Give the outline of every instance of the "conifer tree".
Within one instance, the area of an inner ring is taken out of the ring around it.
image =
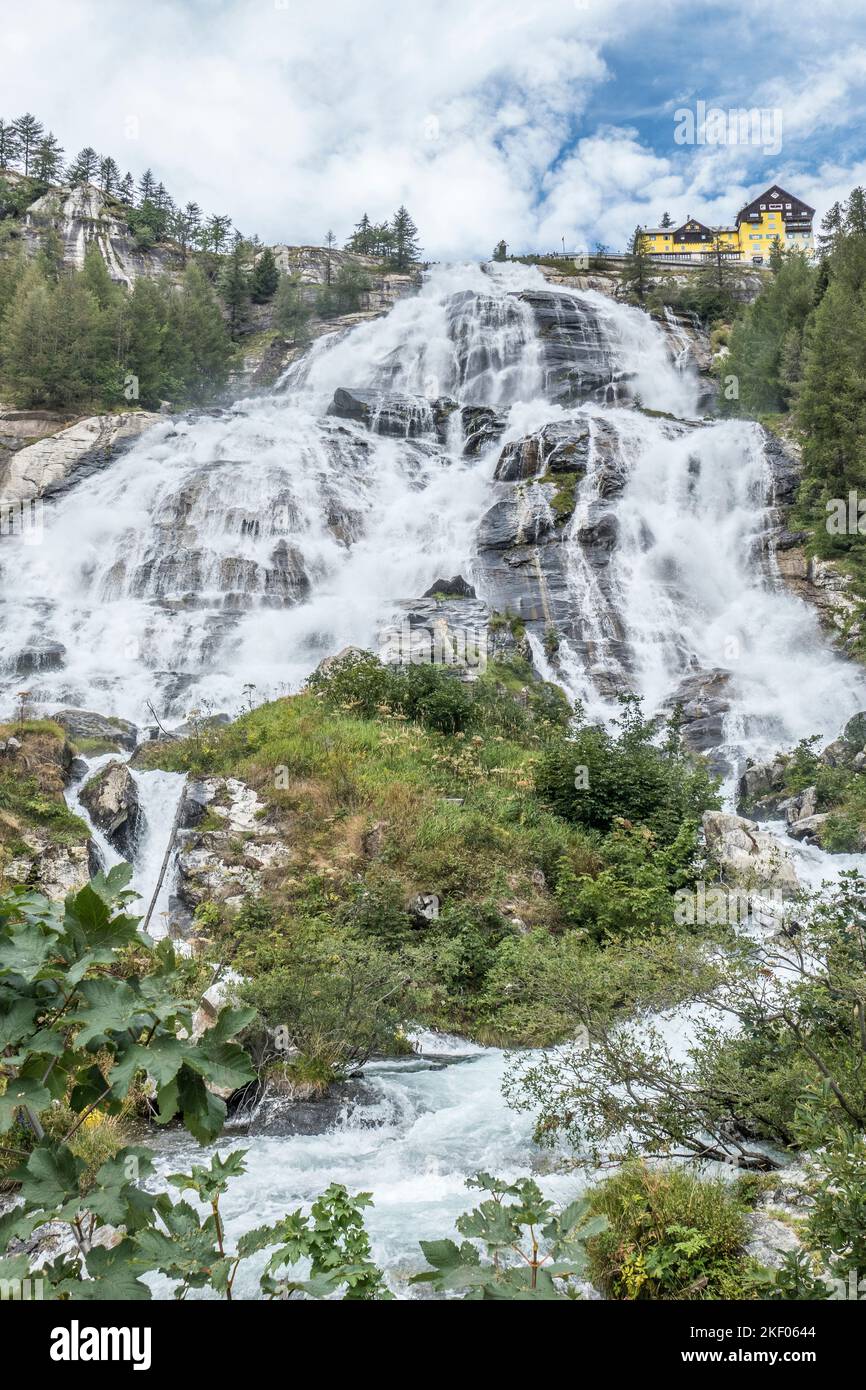
[[[660,223],[660,227],[667,228],[673,226],[673,221],[669,213],[665,211],[662,216]]]
[[[177,335],[183,347],[182,376],[186,398],[193,403],[205,402],[225,386],[234,353],[215,294],[199,265],[191,262],[184,275],[182,293],[172,300],[173,320],[168,327]]]
[[[311,315],[311,310],[305,299],[303,285],[300,274],[281,275],[274,303],[274,315],[276,327],[289,339],[295,342],[304,342],[308,336],[308,326]]]
[[[134,181],[131,173],[128,170],[120,182],[118,189],[118,198],[123,204],[131,207],[134,205],[135,191]]]
[[[84,147],[76,156],[68,169],[67,174],[70,184],[79,185],[92,183],[97,175],[99,167],[99,157],[93,147]]]
[[[50,184],[59,183],[62,177],[63,150],[53,133],[49,131],[38,144],[35,152],[34,175],[41,183]]]
[[[639,300],[643,299],[648,283],[650,261],[646,246],[645,234],[639,225],[633,233],[629,250],[621,275],[622,284],[630,289]]]
[[[219,290],[228,315],[229,332],[233,340],[237,340],[246,324],[250,297],[249,245],[237,234],[219,281]]]
[[[13,127],[18,143],[18,158],[21,163],[25,176],[29,176],[35,151],[44,133],[44,126],[30,113],[26,113],[13,122]]]
[[[392,225],[393,243],[393,262],[396,269],[402,271],[407,270],[420,259],[420,247],[418,241],[418,230],[406,207],[401,205],[394,217]]]
[[[152,202],[156,188],[156,181],[150,168],[148,168],[140,178],[138,188],[139,203]]]
[[[271,248],[265,248],[261,253],[255,263],[250,284],[250,290],[253,303],[264,303],[273,298],[279,283],[279,271]]]
[[[99,161],[98,174],[98,180],[101,191],[107,196],[112,196],[117,192],[120,178],[118,166],[112,157],[108,156],[103,158]]]
[[[18,162],[20,155],[20,143],[18,133],[13,123],[0,119],[0,171],[12,170]]]

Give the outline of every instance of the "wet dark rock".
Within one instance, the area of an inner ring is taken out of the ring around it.
[[[502,450],[494,475],[495,481],[516,482],[539,476],[544,473],[585,473],[591,441],[591,433],[588,421],[551,422],[536,433],[508,444]]]
[[[764,449],[770,471],[771,479],[770,494],[768,498],[769,505],[788,506],[792,504],[796,497],[801,475],[801,464],[788,452],[780,439],[769,431],[763,429]]]
[[[449,579],[437,579],[425,593],[422,597],[429,598],[442,596],[456,598],[476,598],[476,591],[460,574]]]
[[[496,443],[504,430],[506,422],[505,417],[491,407],[485,406],[466,406],[461,408],[460,415],[464,441],[463,454],[472,457],[479,455],[482,451]]]
[[[373,432],[385,436],[412,438],[436,433],[436,419],[430,402],[425,397],[366,389],[337,388],[328,414],[362,423]]]
[[[138,731],[135,725],[123,719],[103,716],[95,712],[72,708],[64,708],[52,714],[51,719],[62,727],[72,743],[87,741],[92,744],[94,740],[105,745],[105,751],[125,749],[134,750],[138,741]]]
[[[707,671],[698,671],[690,674],[681,681],[666,703],[666,707],[671,710],[678,706],[680,711],[682,737],[687,746],[694,751],[702,753],[719,745],[722,741],[725,716],[731,705],[726,693],[731,673],[720,668]]]
[[[16,661],[16,670],[18,675],[29,675],[41,672],[58,670],[63,667],[66,655],[66,648],[61,642],[45,640],[33,644],[18,654]]]
[[[551,514],[536,506],[528,505],[524,498],[518,496],[497,501],[483,516],[479,527],[478,544],[481,549],[497,549],[520,545],[532,545],[553,529],[554,520]]]
[[[627,400],[629,393],[627,380],[609,346],[609,337],[603,330],[598,310],[588,302],[566,294],[532,290],[522,292],[519,297],[532,308],[539,334],[545,393],[553,400],[562,404],[578,404],[592,399],[610,401]]]

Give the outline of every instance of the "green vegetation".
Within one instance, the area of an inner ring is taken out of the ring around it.
[[[835,205],[824,219],[820,241],[821,261],[813,267],[799,254],[777,252],[772,258],[773,274],[755,303],[740,310],[730,337],[730,354],[720,365],[720,374],[736,388],[723,391],[723,407],[732,414],[780,414],[787,429],[794,429],[802,446],[803,476],[791,524],[810,530],[809,552],[838,562],[853,579],[861,607],[866,595],[866,525],[858,513],[856,500],[866,488],[866,415],[861,384],[866,336],[866,192],[855,187],[845,205]],[[849,493],[856,495],[852,518],[847,515]]]
[[[418,230],[407,209],[401,205],[390,222],[376,224],[364,213],[346,244],[346,249],[355,253],[380,259],[396,271],[405,272],[420,260],[421,251],[418,238]]]
[[[484,1041],[546,1042],[569,1036],[569,1009],[561,1002],[565,981],[607,971],[594,943],[665,932],[673,921],[674,892],[698,875],[697,816],[715,797],[707,772],[680,751],[675,731],[658,747],[658,727],[627,704],[618,740],[573,719],[560,690],[532,678],[528,665],[495,663],[472,685],[442,666],[386,667],[369,655],[357,654],[329,664],[312,679],[307,693],[253,710],[232,725],[204,729],[194,738],[148,750],[151,763],[201,774],[238,776],[254,787],[268,806],[268,822],[293,853],[289,867],[265,875],[266,902],[233,917],[217,911],[210,928],[221,954],[254,981],[249,997],[268,1020],[291,1021],[289,1045],[307,1062],[326,1063],[337,1076],[374,1051],[386,1051],[408,1021],[463,1031]],[[610,967],[620,984],[597,980],[592,992],[626,1003],[631,986],[614,955]],[[414,904],[418,894],[435,894],[439,914],[425,920]],[[575,789],[575,768],[589,765],[590,788]]]
[[[608,1297],[623,1299],[684,1300],[731,1299],[756,1296],[749,1283],[757,1267],[744,1253],[747,1203],[735,1185],[720,1179],[701,1178],[683,1167],[652,1167],[633,1161],[592,1191],[588,1205],[591,1214],[606,1218],[607,1228],[589,1241],[589,1276]]]
[[[224,386],[233,355],[217,297],[200,267],[191,264],[185,272],[179,293],[169,280],[138,279],[131,293],[112,282],[97,247],[89,248],[82,271],[66,270],[62,265],[55,233],[46,233],[41,255],[29,264],[21,251],[5,262],[0,293],[0,310],[6,305],[0,321],[0,380],[18,405],[60,408],[112,408],[127,405],[157,406],[165,398],[180,404],[203,403]]]
[[[0,742],[15,737],[22,746],[15,752],[10,750],[0,753],[0,884],[6,864],[17,858],[32,858],[34,851],[30,844],[81,845],[88,839],[89,831],[85,823],[69,811],[63,797],[65,765],[71,758],[64,731],[49,720],[25,720],[0,726]]]

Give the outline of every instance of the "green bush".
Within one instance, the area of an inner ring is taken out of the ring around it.
[[[608,1228],[588,1243],[590,1273],[597,1285],[610,1297],[620,1299],[727,1299],[745,1296],[751,1267],[742,1250],[747,1236],[743,1205],[735,1189],[720,1179],[703,1179],[682,1168],[652,1168],[642,1163],[630,1163],[590,1193],[589,1211],[607,1218]]]
[[[643,720],[637,700],[623,696],[619,730],[616,736],[600,725],[580,724],[573,736],[552,745],[540,760],[536,775],[536,791],[561,817],[605,833],[620,819],[648,827],[663,845],[676,840],[684,821],[699,821],[703,810],[718,805],[717,784],[704,763],[691,758],[682,747],[675,724],[670,725],[664,743],[657,743],[660,727],[657,720]]]

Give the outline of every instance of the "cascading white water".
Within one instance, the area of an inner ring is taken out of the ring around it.
[[[174,719],[202,703],[235,711],[250,684],[257,700],[296,687],[323,656],[351,643],[369,647],[396,603],[417,598],[438,576],[472,575],[479,521],[495,496],[492,472],[501,447],[554,421],[587,420],[593,433],[589,461],[564,549],[567,604],[591,663],[568,638],[550,664],[535,633],[536,664],[603,717],[613,709],[602,675],[611,671],[656,709],[694,669],[730,671],[729,752],[756,756],[816,732],[831,736],[865,697],[862,675],[830,652],[808,607],[785,593],[775,575],[769,537],[766,464],[757,428],[743,423],[700,423],[700,382],[671,336],[646,316],[591,292],[562,292],[542,328],[522,293],[556,295],[534,268],[437,268],[417,296],[400,302],[387,317],[322,341],[264,398],[242,401],[222,416],[159,424],[116,463],[73,489],[46,513],[42,547],[4,543],[0,690],[9,704],[29,652],[33,695],[49,710],[61,702],[146,721],[148,701]],[[472,1203],[463,1179],[481,1166],[506,1177],[537,1166],[528,1119],[507,1109],[499,1092],[503,1055],[463,1045],[466,1054],[368,1067],[368,1099],[324,1132],[251,1138],[250,1176],[231,1188],[226,1208],[231,1236],[308,1199],[333,1180],[374,1192],[374,1252],[396,1275],[417,1262],[417,1238],[446,1235],[454,1214]],[[591,311],[585,346],[599,337],[612,365],[610,403],[626,389],[652,414],[605,402],[605,391],[586,391],[594,403],[564,407],[547,346],[576,301]],[[338,387],[417,396],[405,438],[381,436],[354,421],[324,414]],[[145,901],[154,889],[178,789],[170,774],[138,774],[147,827],[135,871]],[[442,395],[463,405],[494,406],[506,416],[503,435],[468,458],[454,429],[434,438],[432,403]],[[616,542],[604,575],[589,562],[581,535],[603,503],[616,520]],[[603,491],[603,454],[613,437],[624,481],[614,497]],[[559,1197],[572,1196],[578,1179],[545,1174],[544,1184]],[[166,1135],[166,1167],[182,1163],[185,1139]],[[821,852],[800,850],[812,879],[831,865]],[[520,505],[550,508],[542,489],[531,483]],[[427,1054],[443,1045],[427,1038]]]

